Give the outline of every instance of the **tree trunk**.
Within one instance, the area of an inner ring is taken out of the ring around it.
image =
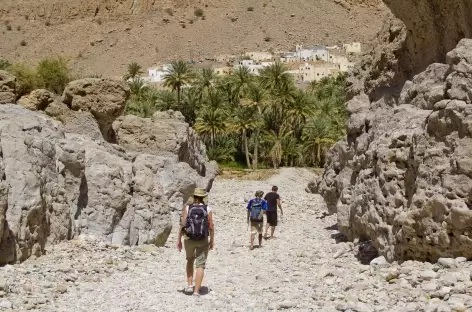
[[[177,101],[178,109],[180,112],[181,108],[181,86],[178,86],[177,91]]]
[[[244,145],[246,158],[248,170],[249,169],[251,168],[251,163],[249,157],[248,143],[247,139],[246,132],[244,129],[242,133],[243,137]]]
[[[260,130],[256,129],[255,134],[255,143],[254,147],[253,164],[253,169],[256,170],[258,169],[258,154],[259,136],[259,131]]]

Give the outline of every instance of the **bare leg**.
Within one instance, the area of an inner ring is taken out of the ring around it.
[[[271,226],[271,238],[274,238],[275,226]]]
[[[266,223],[265,235],[264,235],[267,239],[268,235],[268,230],[270,226],[270,224],[268,223]]]
[[[199,294],[199,293],[202,283],[204,275],[204,268],[197,268],[196,271],[195,283],[194,294]]]
[[[263,236],[261,232],[258,236],[259,240],[259,247],[262,247],[262,240]]]
[[[252,249],[254,245],[255,233],[251,233],[250,238],[250,248]]]
[[[194,258],[187,260],[187,264],[186,268],[187,278],[188,286],[193,286],[193,275],[194,267],[193,269],[194,263]]]

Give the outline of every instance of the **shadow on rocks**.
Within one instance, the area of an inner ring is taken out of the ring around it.
[[[360,263],[366,265],[370,264],[371,261],[379,256],[377,249],[373,245],[371,240],[365,240],[367,241],[363,241],[359,242],[358,251],[357,255],[356,253],[356,258],[358,259]]]
[[[347,236],[343,235],[345,234],[339,232],[331,234],[331,238],[334,239],[335,239],[336,243],[341,243],[346,242],[348,241]],[[332,225],[324,228],[325,230],[330,231],[338,231],[338,227],[337,223],[336,223]]]
[[[210,288],[206,286],[202,286],[200,289],[200,295],[208,295],[211,291],[211,289]],[[192,294],[185,293],[185,289],[181,289],[177,291],[186,295],[191,296]]]

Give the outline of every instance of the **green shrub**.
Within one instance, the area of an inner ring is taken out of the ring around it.
[[[194,11],[194,15],[198,17],[200,17],[204,16],[204,12],[203,9],[199,8],[196,8]]]
[[[0,70],[6,70],[11,67],[11,63],[7,60],[0,59]]]
[[[21,64],[14,64],[8,68],[8,71],[12,73],[17,79],[18,89],[18,96],[20,97],[23,95],[27,94],[36,89],[42,87],[42,83],[35,70],[27,65]]]
[[[37,67],[37,73],[46,89],[57,94],[61,94],[70,80],[71,75],[69,69],[65,60],[61,58],[54,58],[52,59],[45,59],[40,62]]]

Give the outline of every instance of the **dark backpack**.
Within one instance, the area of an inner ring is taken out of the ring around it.
[[[252,201],[250,209],[250,220],[254,222],[259,222],[263,221],[263,210],[262,199],[256,198],[252,200]]]
[[[190,240],[202,240],[208,237],[209,233],[208,214],[207,209],[207,205],[190,205],[188,211],[186,223],[185,227],[185,231]]]

